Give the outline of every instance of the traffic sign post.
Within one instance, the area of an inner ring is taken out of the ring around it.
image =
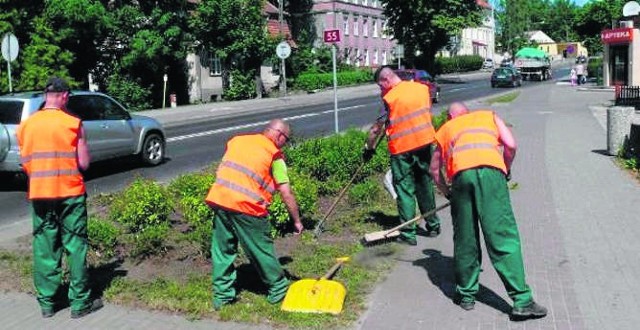
[[[8,77],[9,92],[12,93],[11,62],[17,58],[19,50],[19,46],[17,38],[11,33],[6,33],[2,40],[1,46],[1,50],[3,58],[7,61]]]
[[[334,119],[335,133],[339,133],[338,116],[338,111],[337,88],[337,75],[336,52],[336,42],[340,42],[340,30],[335,29],[331,30],[325,30],[323,36],[324,34],[324,43],[331,43],[332,55],[333,78],[334,96]]]
[[[283,94],[285,98],[287,93],[286,80],[286,76],[285,59],[289,57],[291,53],[291,48],[289,44],[285,41],[281,41],[276,47],[276,54],[281,60],[281,72],[283,79],[282,78],[283,86]]]

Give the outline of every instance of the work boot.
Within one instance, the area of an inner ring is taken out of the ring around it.
[[[473,301],[463,301],[459,303],[459,305],[463,310],[468,311],[473,310],[475,306],[475,302]]]
[[[85,316],[100,309],[104,306],[102,300],[98,298],[94,300],[90,306],[84,309],[80,310],[72,310],[71,313],[71,318],[74,319],[80,318]]]
[[[426,226],[425,225],[425,229],[427,233],[427,237],[429,237],[433,238],[439,236],[439,235],[441,232],[441,231],[440,227],[430,228]]]
[[[417,241],[415,238],[411,239],[412,238],[406,238],[403,236],[399,236],[397,240],[398,243],[405,245],[413,246],[417,246]]]
[[[533,301],[531,303],[523,307],[515,307],[512,309],[511,316],[512,320],[517,321],[529,319],[533,319],[545,317],[547,314],[547,309]]]
[[[52,309],[42,309],[41,311],[43,319],[44,318],[50,318],[54,316],[56,312]]]

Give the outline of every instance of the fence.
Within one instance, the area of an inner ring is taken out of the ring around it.
[[[625,86],[615,85],[615,106],[633,106],[637,109],[640,109],[640,86]]]

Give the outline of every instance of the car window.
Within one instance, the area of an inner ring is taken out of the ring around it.
[[[112,100],[106,97],[96,97],[95,101],[95,105],[99,108],[99,110],[102,114],[103,120],[117,120],[128,119],[128,114],[122,107]]]
[[[20,124],[24,103],[23,101],[6,100],[2,100],[0,103],[0,124]]]
[[[77,116],[83,121],[102,120],[102,114],[100,110],[99,104],[94,96],[90,95],[74,95],[76,96],[71,96],[67,105],[69,112]]]

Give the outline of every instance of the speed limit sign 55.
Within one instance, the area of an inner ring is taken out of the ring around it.
[[[324,42],[327,43],[333,43],[340,42],[340,30],[335,29],[333,30],[325,30],[324,33]]]

